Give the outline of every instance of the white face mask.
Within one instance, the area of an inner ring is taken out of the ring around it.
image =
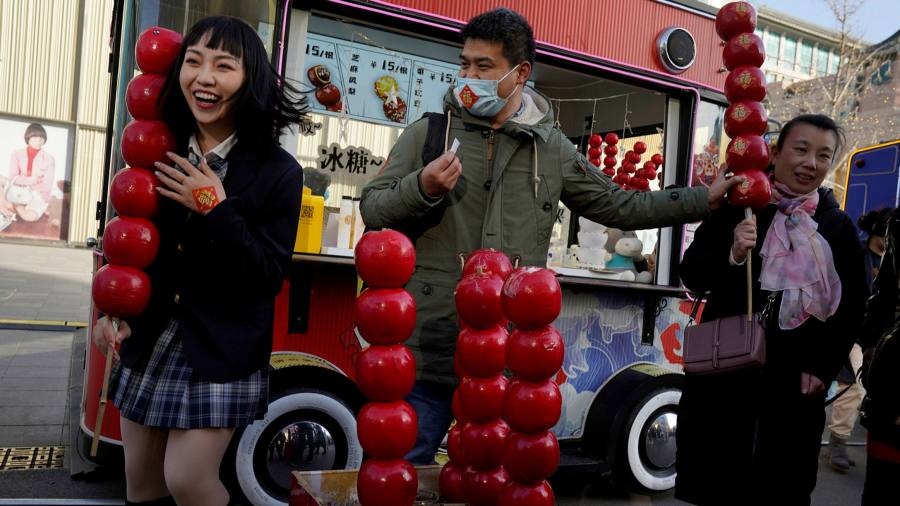
[[[459,103],[463,106],[474,116],[489,118],[496,116],[505,106],[510,98],[519,88],[518,84],[507,97],[503,98],[498,96],[499,83],[519,68],[521,63],[515,66],[498,80],[489,80],[466,78],[459,77],[454,92]]]

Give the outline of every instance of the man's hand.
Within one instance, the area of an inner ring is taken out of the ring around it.
[[[801,375],[801,393],[805,395],[812,396],[825,392],[825,385],[819,378],[812,374],[804,372]]]
[[[733,176],[729,178],[726,178],[726,174],[727,170],[722,170],[709,188],[708,195],[709,206],[711,210],[715,210],[719,208],[728,191],[734,186],[744,182],[746,179],[741,176]]]
[[[419,181],[422,189],[426,195],[432,198],[439,198],[443,196],[454,188],[461,174],[461,164],[459,160],[452,151],[448,151],[427,165],[420,174]]]

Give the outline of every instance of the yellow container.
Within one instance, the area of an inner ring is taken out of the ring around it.
[[[316,254],[320,253],[322,240],[324,216],[324,198],[321,196],[313,196],[309,187],[304,187],[303,190],[299,223],[295,243],[294,251],[298,253],[312,253]]]

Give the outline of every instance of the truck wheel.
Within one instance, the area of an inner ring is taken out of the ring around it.
[[[355,414],[348,405],[331,392],[309,389],[291,389],[272,397],[266,417],[257,421],[235,435],[232,445],[223,462],[223,468],[231,467],[234,476],[225,476],[234,492],[244,496],[245,501],[255,506],[288,505],[292,471],[332,470],[358,468],[362,462],[363,452],[358,441]]]
[[[681,390],[676,388],[665,388],[652,391],[635,404],[622,428],[619,438],[617,456],[615,467],[615,478],[619,483],[637,491],[652,492],[664,491],[674,487],[676,475],[675,465],[676,449],[677,409],[681,396]]]

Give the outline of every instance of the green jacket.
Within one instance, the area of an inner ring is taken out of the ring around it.
[[[423,118],[406,128],[389,154],[383,170],[363,189],[360,210],[366,226],[373,229],[418,227],[420,231],[413,238],[416,245],[416,270],[407,286],[417,304],[416,331],[407,343],[416,355],[418,379],[450,384],[455,381],[453,360],[458,329],[453,293],[462,271],[459,256],[481,248],[496,248],[523,265],[546,266],[550,235],[560,200],[575,213],[608,226],[629,230],[661,227],[700,220],[709,213],[706,188],[690,188],[652,192],[624,191],[585,159],[559,129],[554,127],[554,115],[548,100],[532,89],[526,88],[525,109],[494,131],[489,121],[473,116],[459,106],[451,90],[444,98],[444,108],[451,118],[446,146],[458,138],[462,175],[454,189],[441,199],[429,199],[422,191],[418,181],[429,120]]]

